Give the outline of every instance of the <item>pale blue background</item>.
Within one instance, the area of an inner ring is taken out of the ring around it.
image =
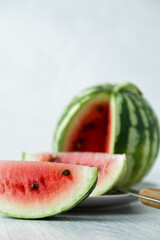
[[[109,82],[121,82],[130,81],[138,85],[157,113],[160,118],[160,99],[159,95],[160,89],[160,1],[156,0],[82,0],[53,0],[3,1],[0,1],[0,159],[21,159],[21,151],[35,152],[50,151],[52,143],[53,134],[56,123],[65,105],[81,90],[92,85]],[[150,176],[154,175],[154,172],[159,172],[160,164],[158,160]]]

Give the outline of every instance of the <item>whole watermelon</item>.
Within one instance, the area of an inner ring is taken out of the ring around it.
[[[65,151],[75,151],[100,152],[115,153],[119,154],[126,153],[128,161],[127,166],[127,171],[125,176],[119,185],[122,186],[130,186],[140,181],[147,173],[153,164],[158,153],[160,137],[159,122],[152,108],[146,99],[142,95],[141,91],[134,85],[130,83],[123,84],[108,84],[92,87],[85,90],[74,98],[64,111],[58,123],[54,138],[54,152]]]

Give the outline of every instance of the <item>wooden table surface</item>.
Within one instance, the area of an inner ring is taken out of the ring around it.
[[[48,218],[39,220],[29,220],[17,219],[11,218],[0,214],[0,239],[3,240],[38,240],[52,240],[61,240],[63,239],[68,240],[75,239],[73,240],[84,239],[94,239],[98,240],[103,239],[121,239],[125,240],[125,239],[158,240],[160,239],[160,210],[159,210],[144,206],[138,201],[124,206],[120,206],[109,208],[76,208],[69,211],[63,214]]]
[[[47,218],[36,220],[29,220],[13,218],[0,214],[0,240],[71,240],[98,240],[107,239],[111,240],[118,239],[129,240],[133,239],[140,240],[160,240],[160,210],[143,205],[139,200],[127,204],[102,207],[76,207],[62,214]],[[158,159],[154,167],[148,176],[144,179],[144,183],[140,183],[136,188],[147,187],[145,186],[151,187],[150,183],[155,183],[159,189],[159,169],[160,159]]]

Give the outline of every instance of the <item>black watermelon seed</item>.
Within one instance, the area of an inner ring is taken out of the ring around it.
[[[58,162],[56,163],[61,162],[59,157],[58,156],[54,156],[50,155],[48,159],[48,162]]]
[[[104,110],[104,107],[100,105],[97,107],[97,110],[101,112],[102,111]]]
[[[54,157],[51,155],[49,155],[48,158],[48,162],[54,162]]]
[[[74,144],[74,150],[79,150],[80,149],[82,145],[81,144],[77,142],[77,143]]]
[[[83,138],[79,138],[75,144],[74,145],[74,150],[79,150],[82,146],[84,142],[84,139]]]
[[[66,169],[61,171],[61,175],[65,176],[69,176],[71,174],[70,170]]]
[[[84,139],[83,138],[79,138],[78,141],[79,144],[83,144],[84,143]]]
[[[33,183],[35,184],[30,185],[30,189],[33,190],[35,190],[39,188],[39,184],[37,183]]]
[[[95,128],[95,124],[91,122],[87,124],[83,127],[83,130],[85,131]]]
[[[58,156],[54,156],[53,158],[54,162],[60,163],[61,161],[59,157]]]

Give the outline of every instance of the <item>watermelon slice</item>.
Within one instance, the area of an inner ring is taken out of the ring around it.
[[[0,212],[1,212],[7,215],[19,218],[40,218],[57,214],[67,210],[75,205],[87,197],[91,193],[95,186],[97,181],[97,169],[83,166],[79,166],[68,164],[62,164],[56,163],[52,164],[47,162],[44,163],[40,162],[33,162],[11,161],[0,161]]]
[[[114,187],[123,176],[124,176],[126,168],[126,163],[127,163],[125,154],[117,155],[102,153],[91,153],[87,152],[83,153],[79,152],[63,152],[59,153],[52,153],[33,154],[23,153],[23,160],[36,161],[49,162],[53,162],[72,164],[87,166],[94,167],[98,168],[98,182],[95,188],[91,194],[91,196],[96,196],[101,195],[105,193]]]

